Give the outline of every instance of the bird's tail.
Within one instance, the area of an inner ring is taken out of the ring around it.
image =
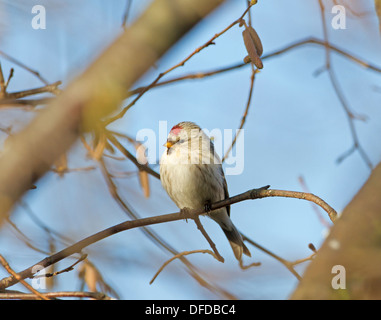
[[[241,235],[232,222],[228,227],[224,225],[220,225],[226,236],[233,250],[235,256],[238,261],[240,261],[242,257],[242,254],[245,254],[247,256],[251,257],[251,254],[249,250],[245,245],[242,239]]]

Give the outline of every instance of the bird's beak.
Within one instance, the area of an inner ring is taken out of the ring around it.
[[[167,141],[163,146],[167,147],[168,149],[172,147],[174,143],[174,142],[167,140]]]

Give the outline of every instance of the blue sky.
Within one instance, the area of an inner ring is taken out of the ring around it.
[[[337,159],[351,147],[353,143],[345,113],[331,85],[327,72],[313,74],[324,65],[325,52],[321,46],[308,45],[264,61],[264,68],[256,77],[252,102],[245,126],[245,168],[243,174],[227,176],[230,194],[234,195],[250,189],[269,184],[275,189],[303,191],[298,178],[303,175],[310,191],[322,198],[340,212],[358,191],[371,173],[358,152],[354,152],[338,165]],[[64,86],[90,64],[119,33],[126,1],[67,1],[63,4],[57,1],[2,1],[6,19],[0,34],[1,50],[41,73],[50,82],[61,80]],[[247,101],[251,70],[247,67],[201,80],[190,80],[151,90],[120,120],[113,124],[112,128],[134,137],[139,130],[149,128],[158,133],[160,121],[168,121],[168,128],[181,121],[193,121],[207,129],[234,129],[238,127]],[[214,299],[220,297],[201,287],[189,276],[180,262],[172,262],[150,286],[149,282],[157,270],[170,256],[147,239],[140,230],[132,230],[109,238],[88,248],[89,257],[101,271],[104,277],[124,299]],[[24,200],[42,221],[75,241],[120,222],[127,218],[111,197],[99,170],[71,173],[60,178],[52,172],[38,182],[37,189],[28,193]],[[311,253],[307,246],[311,242],[319,248],[327,231],[308,202],[294,199],[271,198],[239,203],[232,207],[232,220],[241,231],[268,249],[288,260],[304,258]],[[208,278],[243,299],[286,299],[297,284],[297,280],[285,267],[267,255],[252,247],[252,261],[262,261],[262,266],[244,271],[239,269],[227,241],[217,225],[212,220],[202,219],[203,223],[226,261],[222,264],[205,255],[195,255],[188,257]],[[323,39],[318,1],[260,1],[252,10],[253,24],[262,40],[265,55],[293,42],[312,36]],[[380,108],[380,74],[363,68],[336,54],[332,54],[332,65],[351,108],[357,114],[366,115],[367,121],[355,121],[360,142],[374,166],[381,160],[379,138],[381,133]],[[229,1],[191,31],[135,85],[140,86],[150,82],[161,72],[179,62],[241,15],[245,8],[245,1]],[[361,11],[371,11],[361,19],[347,13],[346,30],[336,30],[328,26],[329,37],[333,44],[380,67],[380,39],[377,17],[372,12],[372,1],[363,1]],[[240,29],[237,25],[215,41],[215,45],[194,56],[185,66],[171,72],[164,80],[185,74],[216,69],[241,62],[246,54]],[[127,178],[116,179],[118,189],[134,210],[144,217],[178,211],[158,182],[151,177],[151,195],[149,199],[144,198],[135,174]],[[209,247],[193,224],[181,221],[153,227],[155,231],[179,251]],[[17,271],[41,260],[45,256],[26,247],[16,237],[9,227],[0,231],[0,251]],[[21,206],[14,213],[12,219],[38,246],[47,249],[47,237],[28,217]],[[0,126],[13,125],[16,130],[23,127],[35,114],[29,111],[1,110]],[[41,86],[37,79],[16,66],[9,90],[14,91]],[[44,4],[47,14],[47,30],[35,30],[30,26],[32,4]],[[76,144],[70,152],[70,168],[94,165],[93,161],[87,160],[81,144]],[[76,270],[58,276],[56,290],[76,290],[79,286]],[[109,160],[112,172],[131,171],[135,167],[126,161],[120,162]],[[130,24],[150,1],[133,1]],[[0,56],[2,67],[5,73],[14,65]],[[334,16],[330,12],[331,4],[327,1],[327,22]],[[73,260],[59,262],[58,269],[68,266]],[[158,149],[165,141],[157,141]],[[0,269],[1,278],[6,273]]]

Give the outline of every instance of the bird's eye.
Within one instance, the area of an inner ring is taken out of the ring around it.
[[[172,141],[171,141],[173,145],[179,142],[180,142],[180,138],[178,137],[176,137],[176,139]]]

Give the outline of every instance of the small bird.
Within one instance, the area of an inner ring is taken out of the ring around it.
[[[224,207],[216,210],[210,211],[210,205],[215,202],[225,199],[229,197],[226,181],[219,156],[214,151],[214,146],[211,140],[198,125],[192,122],[180,122],[171,129],[165,144],[166,149],[161,158],[160,165],[160,178],[163,186],[170,197],[179,208],[197,209],[204,208],[208,211],[207,215],[219,224],[229,241],[237,260],[240,261],[243,253],[248,256],[251,256],[250,252],[243,242],[241,235],[232,222],[230,218],[230,206]]]

